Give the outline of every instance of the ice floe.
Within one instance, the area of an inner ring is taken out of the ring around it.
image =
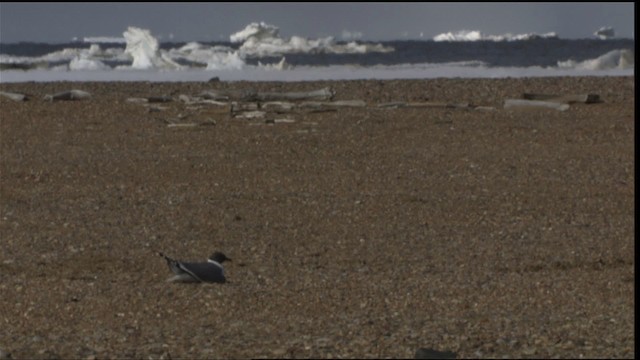
[[[239,49],[241,56],[263,57],[266,56],[277,56],[292,53],[326,53],[341,54],[375,52],[390,52],[395,49],[379,44],[359,44],[352,42],[345,44],[339,44],[335,42],[334,38],[330,36],[316,39],[311,39],[299,36],[293,36],[287,39],[280,37],[278,27],[264,22],[255,22],[248,25],[242,30],[231,35],[229,40],[234,43],[242,43]]]
[[[159,49],[159,44],[156,38],[152,36],[149,30],[133,27],[129,27],[123,34],[126,41],[126,46],[125,53],[130,55],[133,59],[133,64],[129,67],[136,69],[146,69],[159,68],[178,69],[183,67],[174,61]]]
[[[476,30],[459,30],[461,31],[442,33],[436,36],[432,39],[438,42],[447,41],[451,42],[480,41],[522,41],[538,39],[545,39],[558,38],[558,35],[554,32],[550,32],[542,34],[533,33],[521,34],[513,34],[509,33],[501,35],[488,35]]]
[[[626,69],[630,69],[634,67],[634,52],[629,49],[619,49],[617,50],[613,50],[597,58],[578,62],[573,60],[559,61],[557,66],[560,68],[567,69],[590,70]]]
[[[610,39],[615,37],[615,30],[612,28],[614,27],[607,26],[603,27],[602,27],[595,32],[594,31],[594,35],[603,40],[605,40]]]

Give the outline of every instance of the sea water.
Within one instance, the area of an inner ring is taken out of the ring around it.
[[[160,43],[149,30],[133,27],[126,28],[122,37],[95,37],[64,44],[16,43],[11,45],[0,42],[0,82],[51,81],[204,81],[216,77],[225,81],[293,81],[371,79],[409,79],[449,77],[484,78],[557,76],[615,76],[634,75],[635,40],[615,38],[613,28],[601,28],[589,39],[562,39],[557,33],[491,35],[476,31],[462,31],[440,34],[429,40],[372,42],[358,41],[336,41],[331,37],[312,39],[299,36],[281,37],[277,26],[264,23],[252,23],[230,36],[228,42]]]

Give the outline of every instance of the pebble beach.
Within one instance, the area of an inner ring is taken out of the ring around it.
[[[635,358],[634,317],[634,177],[635,77],[544,77],[538,78],[320,81],[308,82],[69,82],[0,84],[0,91],[26,94],[26,102],[0,98],[0,359],[209,358],[412,358],[420,347],[453,352],[460,358]],[[302,92],[330,87],[335,101],[362,100],[366,106],[272,112],[247,118],[233,116],[229,104],[189,104],[178,99],[210,90],[281,92]],[[216,249],[234,260],[225,264],[226,284],[167,284],[170,273],[158,250],[181,260],[204,261]],[[564,111],[545,108],[503,108],[505,99],[521,98],[523,93],[600,95],[598,104],[573,103]],[[45,96],[73,89],[88,92],[91,98],[70,101],[45,101]],[[470,106],[379,107],[392,102],[462,104]],[[151,97],[168,101],[143,103],[129,100]]]

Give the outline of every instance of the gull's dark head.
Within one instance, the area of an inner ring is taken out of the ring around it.
[[[225,261],[233,261],[221,252],[215,251],[208,259],[220,263],[218,264],[222,264]]]

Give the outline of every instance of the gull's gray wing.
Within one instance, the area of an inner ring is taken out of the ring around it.
[[[178,266],[182,271],[187,273],[196,279],[202,282],[222,283],[226,282],[223,269],[220,265],[208,262],[196,263],[183,263],[179,262]]]
[[[168,266],[173,273],[177,275],[180,275],[185,273],[179,266],[180,262],[174,259],[167,256],[161,252],[159,252],[159,255],[163,257],[166,261]]]

